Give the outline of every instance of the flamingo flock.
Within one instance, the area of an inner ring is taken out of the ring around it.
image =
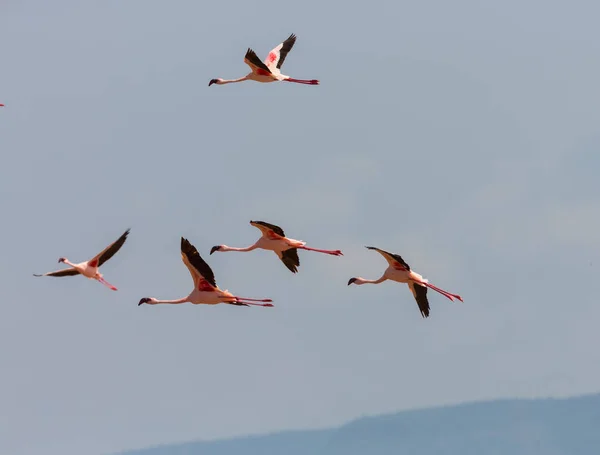
[[[201,256],[196,248],[188,239],[181,237],[180,250],[181,257],[192,278],[193,288],[187,296],[171,300],[163,300],[152,297],[142,297],[137,305],[178,304],[185,303],[211,305],[223,303],[236,306],[244,306],[273,307],[272,299],[266,298],[261,299],[241,297],[218,287],[212,269]],[[250,225],[261,231],[261,237],[249,247],[233,247],[223,244],[216,245],[211,248],[209,255],[218,252],[248,252],[259,249],[274,252],[286,268],[295,275],[300,265],[299,250],[316,252],[333,256],[343,256],[342,250],[331,250],[309,247],[306,242],[288,237],[280,226],[263,221],[250,221]],[[423,318],[429,318],[430,308],[427,291],[431,289],[452,301],[463,301],[462,297],[439,288],[411,269],[401,256],[372,246],[366,246],[370,250],[380,253],[388,263],[388,267],[380,278],[373,280],[357,276],[349,279],[347,285],[378,284],[388,280],[407,284],[415,300]],[[319,79],[295,79],[281,73],[283,63],[296,42],[296,35],[291,34],[288,38],[270,51],[263,62],[250,47],[246,53],[243,61],[252,69],[249,74],[237,79],[212,78],[208,85],[223,85],[251,80],[262,83],[277,82],[289,82],[310,85],[319,85]],[[130,230],[128,228],[120,237],[95,256],[84,262],[74,263],[61,256],[57,262],[67,264],[68,268],[33,276],[63,277],[79,275],[97,281],[112,290],[117,291],[116,287],[105,280],[99,269],[121,249],[127,240]]]

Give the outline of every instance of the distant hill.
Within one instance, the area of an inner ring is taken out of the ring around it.
[[[205,442],[194,442],[123,452],[118,455],[400,455],[591,455],[600,452],[600,394],[564,399],[504,400],[466,404],[422,410],[406,411],[393,414],[359,419],[335,429],[281,432],[274,434]]]

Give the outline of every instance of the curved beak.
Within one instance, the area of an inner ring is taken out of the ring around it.
[[[139,301],[138,306],[142,305],[142,304],[147,302],[148,300],[147,298],[143,298]]]
[[[356,278],[352,277],[354,278],[352,278],[348,281],[348,285],[349,285],[355,282],[356,280]]]
[[[220,246],[214,246],[211,248],[210,255],[211,255],[216,251],[218,251],[219,247]]]
[[[218,79],[211,79],[208,85],[209,86],[210,86],[218,81],[216,80]]]

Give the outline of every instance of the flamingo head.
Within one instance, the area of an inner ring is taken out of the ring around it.
[[[349,285],[355,282],[356,282],[357,278],[356,277],[352,277],[352,279],[351,277],[347,284]]]
[[[211,79],[208,85],[209,86],[211,86],[213,84],[217,84],[217,85],[221,84],[222,80],[223,79],[218,78],[214,78],[216,79]]]
[[[144,298],[143,298],[139,301],[138,306],[139,306],[145,303],[151,303],[153,299],[151,298],[146,297]]]
[[[216,245],[211,248],[210,255],[211,255],[216,251],[221,251],[222,245]]]
[[[65,257],[61,257],[58,259],[58,263],[62,263],[66,261],[66,258]]]

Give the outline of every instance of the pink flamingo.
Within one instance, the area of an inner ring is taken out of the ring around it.
[[[33,274],[37,277],[44,276],[60,277],[77,275],[80,274],[90,279],[94,279],[115,291],[118,289],[105,280],[98,269],[102,265],[112,257],[124,244],[131,229],[127,229],[119,238],[90,260],[76,264],[71,262],[67,258],[63,257],[57,259],[59,263],[64,263],[72,267],[71,268],[42,274]]]
[[[348,281],[348,285],[353,283],[357,285],[368,284],[378,284],[386,280],[391,280],[402,283],[407,283],[415,299],[424,318],[428,318],[430,309],[427,297],[427,288],[431,288],[453,301],[457,299],[463,302],[462,297],[443,290],[431,284],[419,274],[411,270],[408,264],[403,260],[401,256],[373,247],[365,247],[378,252],[387,260],[389,266],[378,280],[369,280],[359,277],[353,277]]]
[[[251,72],[245,76],[237,79],[229,80],[219,78],[211,79],[208,85],[216,84],[221,85],[249,80],[265,83],[279,81],[284,81],[312,85],[319,85],[319,80],[314,79],[308,80],[295,79],[282,74],[280,70],[284,62],[287,55],[294,45],[297,37],[292,33],[285,41],[270,51],[263,63],[252,49],[248,48],[244,61],[251,68]]]
[[[300,249],[328,254],[338,256],[344,255],[340,250],[329,250],[317,249],[305,246],[306,242],[285,237],[284,231],[278,226],[262,221],[250,221],[250,225],[254,226],[261,230],[262,236],[251,246],[244,248],[236,248],[225,245],[219,245],[212,247],[210,254],[212,255],[215,251],[224,252],[230,251],[245,252],[251,251],[255,249],[261,249],[274,251],[287,268],[293,273],[298,272],[297,268],[300,264],[297,250]]]
[[[191,274],[194,284],[194,288],[190,294],[186,297],[174,300],[160,300],[150,297],[142,298],[137,305],[139,306],[145,303],[150,305],[159,304],[179,304],[187,302],[194,304],[206,304],[213,305],[221,303],[225,303],[240,306],[252,306],[273,307],[272,303],[254,303],[257,302],[272,302],[272,299],[254,299],[235,296],[227,290],[222,290],[217,286],[213,272],[209,266],[202,258],[195,247],[186,239],[181,237],[181,253],[182,259]]]

